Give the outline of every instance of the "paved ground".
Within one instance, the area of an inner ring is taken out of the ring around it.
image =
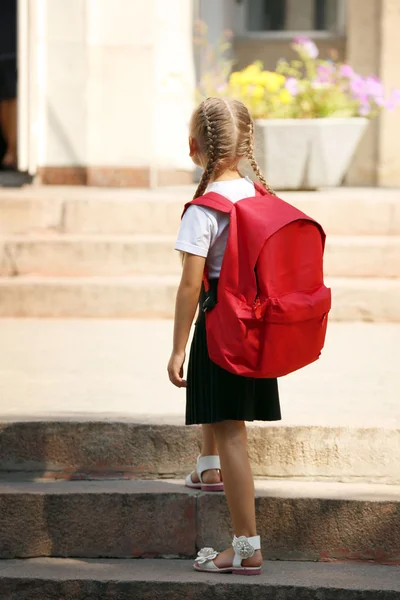
[[[172,321],[96,320],[0,320],[0,418],[4,420],[25,418],[84,417],[100,419],[127,418],[150,422],[183,423],[184,405],[184,391],[176,389],[168,382],[166,372],[172,329]],[[346,425],[400,427],[400,408],[399,397],[400,383],[399,354],[400,324],[331,323],[323,358],[317,363],[280,381],[284,424]]]

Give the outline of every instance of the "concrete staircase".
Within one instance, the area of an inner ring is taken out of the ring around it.
[[[172,249],[183,204],[194,193],[191,187],[162,190],[97,190],[81,188],[32,188],[20,190],[3,190],[0,195],[0,316],[63,317],[171,317],[180,268],[179,258]],[[326,254],[326,274],[334,295],[333,320],[400,321],[400,192],[393,190],[344,189],[313,193],[285,193],[285,198],[321,222],[329,233]]]
[[[250,429],[250,453],[255,471],[262,474],[270,468],[276,455],[291,452],[294,461],[292,478],[296,472],[300,479],[287,479],[287,460],[278,459],[274,467],[277,478],[256,480],[256,513],[265,556],[264,573],[260,578],[214,577],[192,573],[191,563],[198,549],[203,546],[228,547],[231,538],[230,523],[225,495],[187,490],[180,479],[163,479],[179,470],[190,469],[199,441],[197,428],[120,423],[32,421],[0,425],[0,597],[5,600],[85,600],[89,598],[198,599],[211,594],[220,599],[287,599],[352,600],[367,599],[398,600],[400,596],[400,486],[375,483],[379,469],[369,472],[370,482],[361,483],[352,469],[357,466],[353,456],[340,456],[341,431],[319,431],[320,441],[309,439],[309,450],[301,451],[310,428],[305,428],[303,438],[296,428],[291,433],[277,427],[263,432],[257,427]],[[315,456],[325,449],[326,470],[332,474],[329,480],[307,481],[316,463],[307,456],[315,442]],[[379,451],[384,454],[384,431],[379,441],[375,433],[375,445],[364,459],[371,464],[372,453],[380,467]],[[351,483],[335,483],[331,467],[346,470]],[[368,432],[365,440],[360,432],[358,439],[365,451],[372,439]],[[386,445],[396,451],[396,439],[387,433]],[[264,464],[266,450],[274,447],[275,456]]]
[[[265,563],[264,572],[260,577],[215,576],[193,572],[187,560],[145,560],[136,561],[108,559],[85,560],[40,558],[36,559],[11,561],[0,572],[0,583],[3,600],[98,600],[203,600],[210,597],[219,600],[307,600],[399,600],[398,572],[393,568],[375,565],[336,564],[272,562]]]
[[[256,479],[256,511],[265,559],[264,573],[260,578],[213,577],[192,573],[191,562],[200,546],[226,547],[230,542],[230,523],[225,495],[198,492],[186,489],[180,477],[190,471],[199,448],[199,428],[168,424],[143,424],[125,419],[108,419],[94,414],[91,419],[59,418],[4,419],[0,425],[0,598],[7,600],[85,600],[89,598],[198,599],[211,594],[220,599],[347,600],[400,600],[400,533],[400,447],[398,430],[377,428],[249,426],[249,452]]]
[[[192,469],[199,447],[199,427],[184,428],[169,411],[178,400],[158,373],[166,369],[163,352],[144,336],[157,337],[158,346],[166,346],[171,334],[149,320],[142,329],[139,322],[23,321],[0,321],[5,354],[0,352],[1,399],[12,406],[0,418],[0,600],[132,600],[202,600],[213,596],[217,600],[400,600],[400,441],[395,411],[378,382],[357,386],[355,380],[365,375],[362,361],[349,371],[342,362],[349,360],[348,347],[337,360],[336,328],[350,328],[355,338],[350,354],[366,343],[360,328],[385,328],[383,337],[394,349],[395,325],[332,324],[332,336],[312,389],[306,371],[281,383],[286,405],[298,406],[292,425],[249,426],[249,452],[256,480],[256,511],[266,560],[261,578],[214,577],[192,572],[192,560],[200,546],[226,547],[230,542],[230,526],[225,496],[187,490],[181,478]],[[192,188],[148,191],[34,188],[0,191],[0,317],[171,317],[180,265],[172,248],[182,205],[192,193]],[[397,191],[343,190],[310,194],[288,194],[284,196],[320,221],[330,235],[326,254],[326,271],[334,292],[333,320],[400,321],[400,199]],[[362,410],[367,393],[368,407],[377,395],[392,426],[366,425],[362,418],[348,428],[343,402],[348,396]],[[331,422],[333,412],[327,412],[324,424],[295,424],[298,411],[311,410],[303,389],[315,395],[315,409],[325,402],[343,414],[343,427]],[[393,370],[388,364],[385,375],[395,385]],[[341,382],[332,397],[325,388]],[[130,402],[136,408],[129,414],[122,411]],[[162,398],[157,405],[149,396]]]
[[[224,493],[201,493],[188,490],[180,480],[160,481],[109,481],[0,483],[0,499],[2,510],[7,517],[0,525],[0,559],[41,557],[112,558],[194,558],[197,548],[208,546],[219,548],[228,547],[232,540],[227,504]],[[400,565],[400,521],[398,517],[400,487],[396,486],[302,482],[269,480],[256,482],[256,510],[264,557],[268,560],[347,561],[351,560],[370,561],[390,565]]]
[[[185,461],[194,448],[182,438],[182,427],[167,441],[161,427],[144,427],[104,423],[108,431],[108,445],[99,423],[30,423],[13,426],[2,426],[0,456],[0,597],[5,600],[83,600],[88,598],[199,599],[211,594],[220,599],[261,599],[377,600],[398,600],[400,596],[400,486],[369,483],[308,482],[303,480],[273,479],[256,481],[256,511],[265,559],[264,574],[260,578],[214,577],[192,573],[191,563],[198,549],[206,545],[221,548],[229,546],[231,534],[225,494],[189,491],[180,480],[154,479],[165,466],[168,448],[174,460],[181,449]],[[131,480],[132,475],[139,477],[153,476],[152,480]],[[188,428],[189,436],[197,439],[198,430]],[[145,451],[138,450],[145,439],[148,445]],[[119,463],[129,447],[123,468]]]
[[[50,479],[73,480],[116,478],[144,480],[182,478],[193,469],[193,461],[200,449],[200,431],[198,427],[156,423],[148,424],[120,419],[102,420],[95,415],[90,419],[34,419],[0,423],[0,480],[12,476],[18,479]],[[279,424],[264,426],[250,425],[248,447],[254,475],[259,478],[315,480],[331,482],[370,483],[400,485],[400,434],[399,429],[375,428],[304,426],[287,426]]]

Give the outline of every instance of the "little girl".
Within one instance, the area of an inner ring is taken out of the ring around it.
[[[235,534],[231,548],[219,553],[210,548],[202,549],[194,565],[195,570],[210,572],[232,572],[238,574],[260,574],[262,562],[260,539],[257,535],[256,527],[253,477],[247,453],[247,435],[245,421],[272,421],[281,419],[277,379],[254,379],[232,374],[213,363],[208,356],[206,334],[206,314],[202,309],[206,296],[202,281],[206,267],[211,288],[207,295],[217,300],[218,280],[229,233],[229,215],[206,207],[191,205],[184,215],[175,248],[183,253],[183,272],[176,299],[173,350],[168,366],[169,377],[174,386],[187,388],[186,425],[202,424],[202,451],[195,470],[186,480],[186,486],[209,491],[225,490]],[[247,108],[239,101],[217,98],[207,98],[195,111],[191,120],[189,143],[190,155],[194,163],[205,169],[194,197],[199,197],[207,191],[217,192],[232,202],[255,196],[255,187],[250,179],[241,176],[238,162],[247,157],[260,182],[271,192],[254,158],[253,122]],[[199,311],[188,364],[187,383],[183,378],[185,350],[198,303]]]

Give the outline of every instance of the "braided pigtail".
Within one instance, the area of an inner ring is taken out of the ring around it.
[[[249,124],[249,138],[247,154],[247,158],[249,161],[251,166],[257,177],[268,192],[272,195],[276,196],[275,191],[268,185],[264,176],[262,173],[260,168],[255,158],[254,153],[254,127],[252,119]]]
[[[247,158],[261,183],[269,193],[275,195],[275,193],[268,185],[258,165],[254,155],[254,125],[248,110],[241,102],[231,99],[209,97],[203,101],[192,115],[190,132],[192,138],[196,140],[198,148],[198,164],[206,165],[199,184],[194,196],[195,199],[204,194],[209,183],[217,179],[226,171],[235,172],[240,176],[239,165],[241,160]]]
[[[205,127],[206,135],[205,139],[207,155],[207,165],[204,171],[194,196],[194,198],[198,198],[199,196],[203,195],[214,173],[218,159],[218,139],[215,126],[208,114],[205,102],[203,102],[201,106],[203,119]]]
[[[205,169],[203,173],[193,198],[194,199],[198,198],[200,196],[204,195],[204,193],[210,181],[211,175],[208,169],[209,168]]]

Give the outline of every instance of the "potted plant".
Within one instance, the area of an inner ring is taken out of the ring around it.
[[[230,72],[229,78],[224,77],[226,70],[220,68],[224,63],[219,59],[212,70],[204,72],[199,84],[198,91],[200,98],[211,95],[228,96],[240,100],[247,105],[255,121],[256,157],[270,185],[278,189],[315,189],[321,187],[341,185],[351,160],[370,119],[374,117],[383,109],[393,109],[400,101],[400,92],[396,89],[388,96],[378,77],[363,77],[356,73],[350,65],[331,60],[318,59],[318,49],[313,41],[305,37],[297,37],[291,45],[299,57],[292,61],[280,60],[274,71],[264,70],[261,62],[255,62],[241,71]],[[226,43],[221,47],[223,55],[226,50]]]

